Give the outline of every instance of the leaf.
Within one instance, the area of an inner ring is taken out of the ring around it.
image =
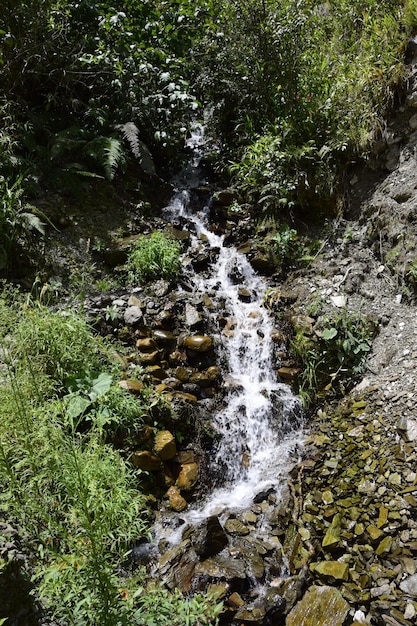
[[[24,213],[20,213],[20,217],[23,224],[24,222],[24,227],[30,230],[36,230],[40,233],[44,235],[45,233],[45,224],[40,220],[38,216],[37,216],[32,213],[26,212],[22,212]]]
[[[76,418],[84,414],[87,409],[91,404],[91,400],[79,394],[74,395],[66,396],[67,401],[66,406],[68,416],[72,419]]]
[[[91,387],[88,394],[90,398],[93,402],[99,398],[104,396],[109,390],[113,381],[113,377],[109,374],[104,372],[100,374],[97,378],[93,379]]]
[[[337,329],[333,327],[330,328],[326,329],[325,329],[322,334],[322,338],[327,341],[333,339],[337,334]]]
[[[123,164],[124,160],[124,153],[121,141],[117,138],[111,137],[100,136],[87,143],[84,148],[84,153],[99,164],[104,170],[105,176],[109,181],[113,180],[116,171],[119,166]]]

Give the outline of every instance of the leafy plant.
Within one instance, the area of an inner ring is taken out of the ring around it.
[[[8,267],[12,253],[19,243],[23,245],[34,233],[45,235],[45,223],[41,221],[41,217],[45,218],[42,212],[23,200],[24,192],[22,185],[23,177],[19,176],[12,184],[2,176],[0,176],[0,271],[4,270]]]
[[[300,359],[304,368],[299,378],[299,389],[305,403],[309,404],[317,394],[322,395],[344,392],[351,386],[363,369],[366,358],[371,348],[371,342],[375,329],[371,321],[357,313],[349,313],[345,308],[341,313],[332,317],[325,317],[316,325],[314,334],[307,335],[302,329],[298,331],[292,344],[293,351]]]
[[[138,281],[143,282],[160,278],[172,279],[176,277],[180,268],[180,256],[181,248],[179,242],[172,239],[160,231],[155,231],[148,237],[142,236],[139,240],[133,247],[129,254],[128,260],[126,265],[130,282]]]

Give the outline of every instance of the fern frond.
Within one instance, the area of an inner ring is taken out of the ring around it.
[[[84,149],[84,153],[99,164],[103,168],[105,176],[108,180],[112,180],[118,167],[122,166],[125,161],[125,155],[121,141],[113,137],[108,137],[100,136],[87,143]]]
[[[141,152],[139,136],[139,130],[134,122],[128,122],[124,124],[118,124],[114,127],[121,132],[123,136],[128,142],[133,154],[136,158],[141,159]]]
[[[154,162],[150,151],[144,142],[139,139],[139,130],[134,122],[126,122],[128,123],[115,125],[115,128],[120,131],[129,144],[129,145],[134,156],[139,160],[144,172],[148,174],[155,175],[156,173]]]

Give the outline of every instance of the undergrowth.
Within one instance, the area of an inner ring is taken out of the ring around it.
[[[149,536],[149,514],[141,487],[141,475],[111,443],[118,432],[138,432],[146,424],[154,424],[156,397],[145,389],[139,398],[131,396],[117,385],[123,374],[110,357],[114,347],[95,335],[82,317],[74,311],[52,311],[37,303],[24,301],[8,287],[0,295],[0,475],[4,489],[0,496],[0,511],[13,524],[17,524],[28,559],[24,566],[26,576],[30,577],[43,614],[65,624],[165,626],[169,624],[214,624],[219,607],[201,595],[189,600],[159,589],[149,591],[146,573],[140,568],[128,574],[126,568],[129,551],[141,537]],[[155,598],[161,601],[161,608],[153,603]]]

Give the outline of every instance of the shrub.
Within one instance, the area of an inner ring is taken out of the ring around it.
[[[172,279],[176,277],[180,268],[180,244],[160,231],[155,231],[148,237],[142,236],[130,252],[127,264],[128,276],[129,282],[133,282],[138,281],[142,283],[150,280],[154,280],[160,278]]]
[[[365,360],[371,348],[371,342],[375,329],[370,320],[358,314],[343,310],[340,314],[330,317],[326,317],[316,324],[314,335],[308,335],[302,330],[298,331],[292,344],[293,351],[300,359],[304,368],[299,378],[299,392],[305,404],[309,404],[315,397],[343,393],[352,385],[363,370]]]

